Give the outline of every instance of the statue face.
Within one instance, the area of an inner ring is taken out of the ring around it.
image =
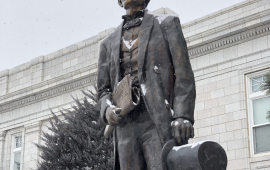
[[[121,0],[124,8],[127,9],[139,7],[144,7],[144,1],[146,0]]]

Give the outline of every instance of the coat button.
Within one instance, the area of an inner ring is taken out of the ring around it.
[[[155,73],[159,74],[160,73],[158,67],[156,65],[154,68]]]

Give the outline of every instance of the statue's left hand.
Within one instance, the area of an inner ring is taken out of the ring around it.
[[[172,132],[173,136],[177,142],[178,146],[179,145],[187,144],[187,142],[189,139],[194,137],[194,129],[190,121],[187,120],[183,118],[176,118],[172,123]]]

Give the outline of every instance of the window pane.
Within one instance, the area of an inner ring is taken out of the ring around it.
[[[252,85],[260,84],[263,80],[263,76],[255,78],[252,79]]]
[[[264,76],[260,76],[260,77],[253,78],[252,81],[252,92],[257,92],[261,91],[261,86],[264,81],[265,77],[264,79]]]
[[[269,118],[267,118],[267,113],[270,109],[270,97],[264,97],[266,98],[256,99],[258,100],[253,100],[253,109],[254,121],[254,125],[257,125],[270,122]]]
[[[20,148],[22,144],[22,137],[21,136],[19,137],[15,137],[15,146],[16,148]]]
[[[20,170],[20,162],[21,164],[20,160],[21,156],[21,152],[16,152],[18,153],[14,153],[14,164],[13,168],[14,166],[13,170]]]
[[[270,125],[265,125],[267,126],[263,126],[254,128],[255,135],[254,133],[255,139],[255,153],[258,153],[270,151],[270,132],[269,134],[270,129]]]

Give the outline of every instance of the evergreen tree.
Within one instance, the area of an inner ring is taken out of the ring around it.
[[[264,80],[262,84],[261,89],[262,90],[266,91],[266,92],[269,96],[270,92],[270,73],[266,73],[268,74],[264,75]]]
[[[108,170],[112,169],[112,157],[111,155],[113,150],[112,139],[106,141],[103,134],[105,126],[99,118],[100,108],[98,108],[96,95],[91,92],[83,92],[85,96],[82,102],[73,98],[76,104],[77,105],[72,106],[73,110],[62,110],[61,113],[64,117],[66,121],[62,121],[52,112],[53,117],[50,120],[51,127],[48,127],[52,134],[44,133],[42,139],[45,143],[45,145],[36,145],[41,151],[42,162],[40,162],[38,170],[87,170],[91,169],[98,170]],[[88,99],[94,100],[89,103]]]

